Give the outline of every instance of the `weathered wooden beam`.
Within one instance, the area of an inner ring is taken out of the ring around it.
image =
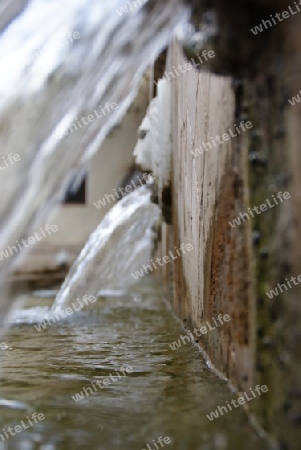
[[[272,8],[271,13],[288,11],[289,2],[240,2],[208,2],[216,5],[221,24],[219,37],[208,42],[206,48],[215,50],[210,66],[215,72],[232,75],[231,79],[197,72],[194,68],[172,79],[173,149],[172,185],[173,189],[173,218],[171,227],[164,226],[162,234],[163,243],[162,255],[183,243],[191,243],[195,249],[172,262],[172,267],[163,269],[167,287],[171,287],[175,310],[189,331],[201,327],[220,313],[230,313],[231,321],[196,339],[216,367],[242,391],[257,384],[266,384],[270,390],[251,406],[260,424],[278,441],[283,449],[298,449],[300,441],[300,383],[301,283],[294,284],[292,277],[301,276],[301,173],[301,102],[295,101],[294,106],[288,100],[300,95],[301,51],[299,33],[301,25],[301,13],[295,11],[289,17],[256,35],[252,34],[248,20],[242,28],[239,16],[254,6],[259,14],[252,15],[252,27],[270,17],[261,13]],[[194,157],[191,152],[227,129],[243,121],[251,121],[253,128]],[[185,48],[186,58],[176,43],[172,48],[168,71],[195,56],[197,51]],[[249,209],[260,206],[277,197],[278,192],[291,194],[288,199],[251,217]],[[250,218],[232,229],[228,222],[247,211]],[[271,299],[266,293],[278,286],[279,293]],[[280,292],[279,284],[287,284]],[[205,64],[197,68],[203,71]]]

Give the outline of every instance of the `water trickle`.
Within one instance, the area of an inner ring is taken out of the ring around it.
[[[147,68],[172,38],[176,26],[186,21],[187,15],[179,0],[149,1],[144,5],[120,14],[120,9],[129,3],[124,0],[113,0],[101,3],[97,0],[76,0],[66,2],[61,0],[31,0],[20,14],[4,30],[0,36],[0,50],[2,66],[6,68],[0,74],[0,147],[3,157],[12,152],[21,156],[19,162],[1,172],[0,183],[2,195],[0,210],[0,251],[4,250],[25,238],[38,227],[62,197],[72,177],[86,168],[89,160],[99,148],[112,127],[120,121],[136,94],[140,79]],[[25,254],[25,249],[13,253],[0,261],[0,284],[4,281],[18,259]],[[0,308],[2,325],[12,300],[2,298]],[[92,113],[95,119],[85,125],[81,117],[87,118]]]
[[[151,192],[148,186],[143,186],[124,198],[111,209],[91,235],[71,269],[57,296],[53,307],[54,311],[62,309],[78,298],[82,299],[85,295],[96,295],[100,289],[125,289],[133,283],[134,279],[130,274],[141,268],[143,264],[148,264],[151,258],[151,251],[153,239],[153,230],[159,221],[160,213],[159,207],[151,202]]]

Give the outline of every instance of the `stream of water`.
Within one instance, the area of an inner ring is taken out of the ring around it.
[[[119,122],[137,93],[139,82],[145,71],[174,35],[176,26],[186,21],[187,15],[179,0],[151,1],[123,14],[118,10],[128,4],[125,0],[113,0],[100,2],[96,0],[31,0],[15,19],[9,23],[0,35],[0,56],[3,69],[0,74],[0,143],[1,155],[6,161],[11,152],[16,159],[1,171],[0,183],[2,195],[0,209],[0,249],[10,253],[0,261],[0,283],[4,283],[7,276],[13,269],[17,260],[26,254],[25,247],[19,252],[16,244],[38,229],[41,222],[47,219],[64,194],[71,178],[83,175],[89,161],[114,125]],[[0,304],[0,328],[4,326],[6,316],[15,299],[2,296]],[[6,17],[10,16],[7,9],[13,8],[13,2],[9,2],[6,9]],[[95,119],[91,122],[86,119],[91,113]],[[14,245],[17,250],[8,251]]]
[[[135,280],[131,275],[143,265],[150,262],[153,243],[160,216],[159,207],[151,202],[151,186],[143,186],[125,197],[112,208],[89,238],[66,278],[56,298],[53,308],[54,312],[66,307],[77,297],[82,298],[86,295],[96,295],[101,288],[126,290]]]

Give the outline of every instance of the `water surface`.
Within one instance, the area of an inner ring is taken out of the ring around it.
[[[37,294],[28,296],[26,309],[4,339],[10,348],[2,352],[0,399],[1,429],[16,425],[34,412],[42,412],[46,419],[0,444],[0,449],[41,450],[98,449],[113,450],[156,449],[153,443],[159,437],[169,436],[173,443],[164,445],[164,449],[189,450],[217,450],[267,449],[267,444],[251,429],[243,409],[239,408],[211,422],[206,418],[207,414],[234,397],[225,383],[207,368],[198,350],[189,343],[174,351],[168,346],[184,332],[164,304],[159,288],[145,276],[140,284],[133,288],[130,294],[110,297],[101,297],[87,308],[71,315],[66,319],[39,332],[34,327],[34,321],[46,315],[41,305],[51,305],[53,299],[39,298]],[[124,364],[128,364],[133,368],[133,372],[77,402],[71,398],[93,382],[103,380]],[[4,400],[14,402],[5,404]]]

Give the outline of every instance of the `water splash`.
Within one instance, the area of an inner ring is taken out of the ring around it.
[[[126,0],[112,0],[101,3],[97,0],[75,0],[71,2],[62,0],[30,0],[14,20],[8,24],[0,36],[1,64],[6,69],[0,72],[0,147],[3,157],[12,152],[20,155],[21,160],[13,166],[2,171],[0,179],[2,198],[0,209],[0,251],[29,236],[48,215],[62,197],[71,179],[86,168],[89,160],[99,148],[109,131],[119,122],[136,95],[140,79],[147,68],[172,38],[176,26],[188,18],[179,0],[149,1],[143,7],[134,9],[123,15],[117,14],[117,9],[127,5]],[[65,130],[83,116],[87,117],[93,110],[108,102],[118,104],[115,110],[90,123],[64,135]],[[18,259],[26,254],[23,250],[0,262],[0,285],[13,269]],[[0,327],[13,300],[2,298],[0,305]],[[66,36],[77,32],[81,38],[66,41]],[[6,17],[12,16],[6,10]]]
[[[154,227],[158,224],[160,213],[159,207],[151,202],[151,192],[148,186],[142,186],[121,200],[109,211],[95,231],[91,235],[71,269],[60,290],[53,305],[53,310],[62,309],[77,298],[81,299],[86,295],[97,295],[99,289],[125,289],[132,284],[134,280],[130,274],[139,269],[150,261]]]

